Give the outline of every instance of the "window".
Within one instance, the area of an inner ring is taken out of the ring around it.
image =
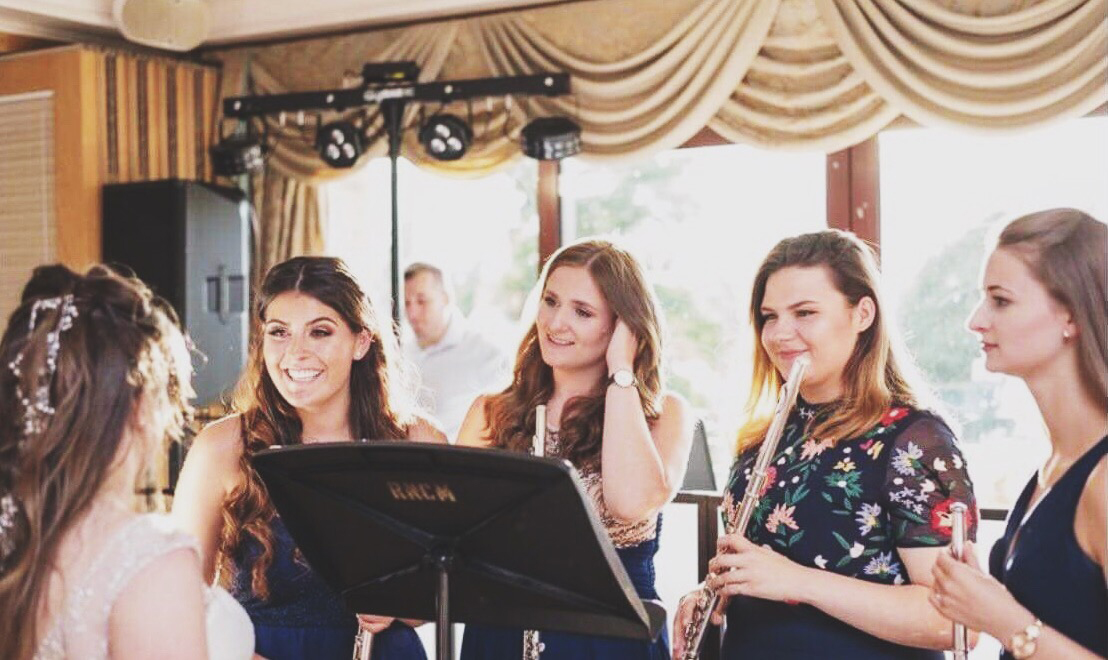
[[[667,386],[685,396],[705,422],[718,485],[722,485],[732,461],[737,430],[742,421],[751,370],[752,337],[748,317],[750,289],[755,271],[771,247],[783,237],[826,228],[825,159],[824,154],[763,151],[739,144],[665,151],[644,162],[623,165],[595,164],[573,158],[564,163],[561,185],[564,237],[567,242],[583,236],[614,235],[641,260],[656,289],[667,324],[666,346]]]
[[[883,132],[879,140],[881,169],[882,267],[889,299],[922,372],[958,424],[979,500],[982,507],[1009,508],[1048,449],[1041,419],[1026,387],[1016,378],[985,372],[976,337],[964,327],[979,298],[979,279],[988,237],[1006,222],[1027,212],[1062,206],[1081,208],[1101,220],[1108,216],[1108,188],[1104,184],[1108,163],[1108,117],[1074,119],[1031,132],[1005,136],[979,136],[934,129],[908,129]]]
[[[3,229],[4,240],[0,245],[0,319],[6,319],[18,305],[21,291],[35,266],[56,261],[56,221],[54,215],[54,147],[53,143],[54,105],[52,92],[38,92],[29,94],[0,96],[0,135],[6,136],[0,143],[0,201],[0,225]]]
[[[457,289],[458,305],[479,329],[495,341],[509,347],[518,340],[517,323],[523,300],[536,281],[538,222],[535,206],[537,162],[522,158],[501,171],[478,179],[448,178],[423,170],[402,159],[398,169],[401,270],[412,261],[428,261],[451,273]],[[362,282],[374,303],[386,316],[390,307],[391,222],[390,163],[384,158],[374,160],[352,175],[328,185],[326,246],[329,253],[344,259]]]
[[[1108,189],[1103,185],[1108,167],[1108,117],[1076,119],[1019,135],[981,137],[937,129],[908,129],[882,132],[879,141],[881,172],[882,266],[887,296],[919,367],[956,426],[981,508],[1009,509],[1049,448],[1041,419],[1031,395],[1019,379],[985,371],[976,338],[964,325],[979,299],[980,269],[987,251],[986,241],[1003,223],[1028,212],[1062,206],[1081,208],[1103,221],[1108,215]],[[978,555],[983,561],[1004,530],[1004,523],[986,521],[979,527]],[[975,658],[996,657],[1000,649],[997,641],[984,635],[971,655]]]

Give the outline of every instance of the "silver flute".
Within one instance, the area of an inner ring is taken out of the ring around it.
[[[546,405],[537,405],[536,410],[535,430],[532,441],[532,455],[539,457],[545,457],[546,433]],[[523,637],[522,660],[538,660],[543,649],[543,645],[540,640],[539,630],[524,630]]]
[[[968,506],[961,502],[954,502],[950,508],[952,528],[951,552],[954,558],[960,562],[964,561],[965,553],[965,543],[967,539],[967,530],[966,519]],[[953,622],[953,660],[967,660],[969,651],[968,632],[964,624]]]
[[[805,354],[794,359],[789,375],[780,392],[772,419],[750,474],[744,496],[734,517],[728,521],[726,533],[744,536],[753,513],[761,497],[761,493],[767,478],[767,472],[787,422],[788,416],[795,404],[799,388],[810,362]],[[694,611],[684,629],[685,647],[681,660],[698,660],[711,615],[718,604],[720,597],[716,591],[708,586],[708,577],[696,596]]]
[[[355,639],[355,643],[353,653],[352,660],[369,660],[371,656],[374,635],[370,632],[360,628],[358,634]]]

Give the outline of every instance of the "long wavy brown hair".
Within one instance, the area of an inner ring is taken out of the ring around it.
[[[1038,281],[1046,287],[1052,296],[1072,314],[1080,330],[1076,338],[1078,350],[1082,386],[1092,398],[1103,403],[1108,400],[1108,280],[1108,225],[1079,210],[1067,208],[1059,208],[1028,214],[1009,223],[999,235],[996,248],[1011,251],[1026,263]]]
[[[540,279],[542,293],[552,272],[561,267],[581,267],[587,269],[613,313],[625,322],[638,340],[634,369],[647,423],[653,423],[658,418],[662,385],[662,333],[661,320],[654,294],[637,260],[627,251],[605,240],[584,240],[564,247],[547,260]],[[532,323],[517,352],[511,386],[488,398],[485,405],[488,436],[494,446],[516,451],[527,451],[531,446],[537,405],[546,403],[554,389],[552,369],[542,360],[536,323]],[[566,458],[579,467],[594,465],[599,461],[605,404],[605,377],[600,375],[593,394],[573,398],[564,406],[559,432]]]
[[[852,234],[833,229],[786,238],[774,245],[755,275],[748,316],[754,328],[754,345],[752,386],[746,406],[747,422],[739,429],[738,448],[740,452],[757,445],[764,439],[771,418],[767,414],[780,392],[782,379],[762,345],[761,338],[765,322],[761,309],[768,279],[776,272],[789,267],[824,267],[836,288],[853,307],[868,296],[875,305],[875,317],[871,325],[860,334],[843,373],[843,396],[831,414],[817,422],[811,431],[812,436],[834,443],[861,434],[876,424],[893,404],[918,406],[917,392],[923,391],[906,369],[909,365],[890,330],[890,320],[886,318],[878,286],[879,274],[873,249]]]
[[[0,658],[29,659],[42,632],[36,624],[65,537],[95,505],[104,485],[134,457],[143,471],[165,446],[158,441],[179,436],[189,414],[189,354],[173,314],[141,283],[97,266],[83,276],[59,266],[36,270],[0,341],[0,496],[15,508],[0,513],[10,524],[0,525]],[[31,396],[41,386],[47,387],[49,405],[54,408],[41,430],[28,432],[23,423],[28,408],[17,392]],[[36,301],[69,294],[77,314],[69,328],[59,326],[64,306],[38,308],[33,329],[29,327]],[[145,441],[123,446],[127,430],[142,427],[135,437]],[[50,342],[58,343],[54,369],[48,366]],[[20,375],[9,366],[18,359]]]
[[[257,541],[261,551],[251,570],[251,586],[255,595],[264,600],[270,595],[266,573],[274,560],[274,543],[270,523],[276,513],[264,485],[249,461],[253,453],[275,445],[292,445],[302,443],[302,423],[297,410],[282,397],[266,370],[263,354],[264,325],[269,304],[278,295],[291,291],[306,294],[333,309],[355,334],[366,330],[370,336],[370,348],[364,356],[353,363],[350,380],[349,427],[355,438],[371,440],[393,440],[406,438],[409,427],[415,420],[406,378],[399,367],[395,334],[390,325],[380,318],[354,277],[340,259],[329,257],[294,257],[271,268],[265,277],[256,300],[249,364],[236,389],[232,408],[241,415],[243,451],[239,464],[244,477],[242,484],[231,492],[223,506],[223,522],[219,547],[220,578],[227,584],[234,576],[236,554],[247,538]]]

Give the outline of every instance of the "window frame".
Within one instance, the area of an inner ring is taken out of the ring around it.
[[[827,227],[850,231],[873,246],[880,256],[881,243],[879,133],[863,142],[827,155],[826,165]],[[545,262],[563,243],[560,188],[561,167],[559,161],[539,161],[537,199],[539,222],[539,272]],[[727,145],[732,143],[707,127],[705,127],[678,148],[689,148]],[[980,510],[982,520],[1005,521],[1009,508],[984,508]],[[1108,116],[1108,102],[1084,116]],[[911,121],[900,121],[882,131],[897,130],[897,126],[914,125]]]

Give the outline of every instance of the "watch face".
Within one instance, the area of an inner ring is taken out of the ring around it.
[[[633,373],[628,370],[618,370],[612,375],[612,379],[615,384],[621,387],[629,387],[633,385],[635,380]]]

